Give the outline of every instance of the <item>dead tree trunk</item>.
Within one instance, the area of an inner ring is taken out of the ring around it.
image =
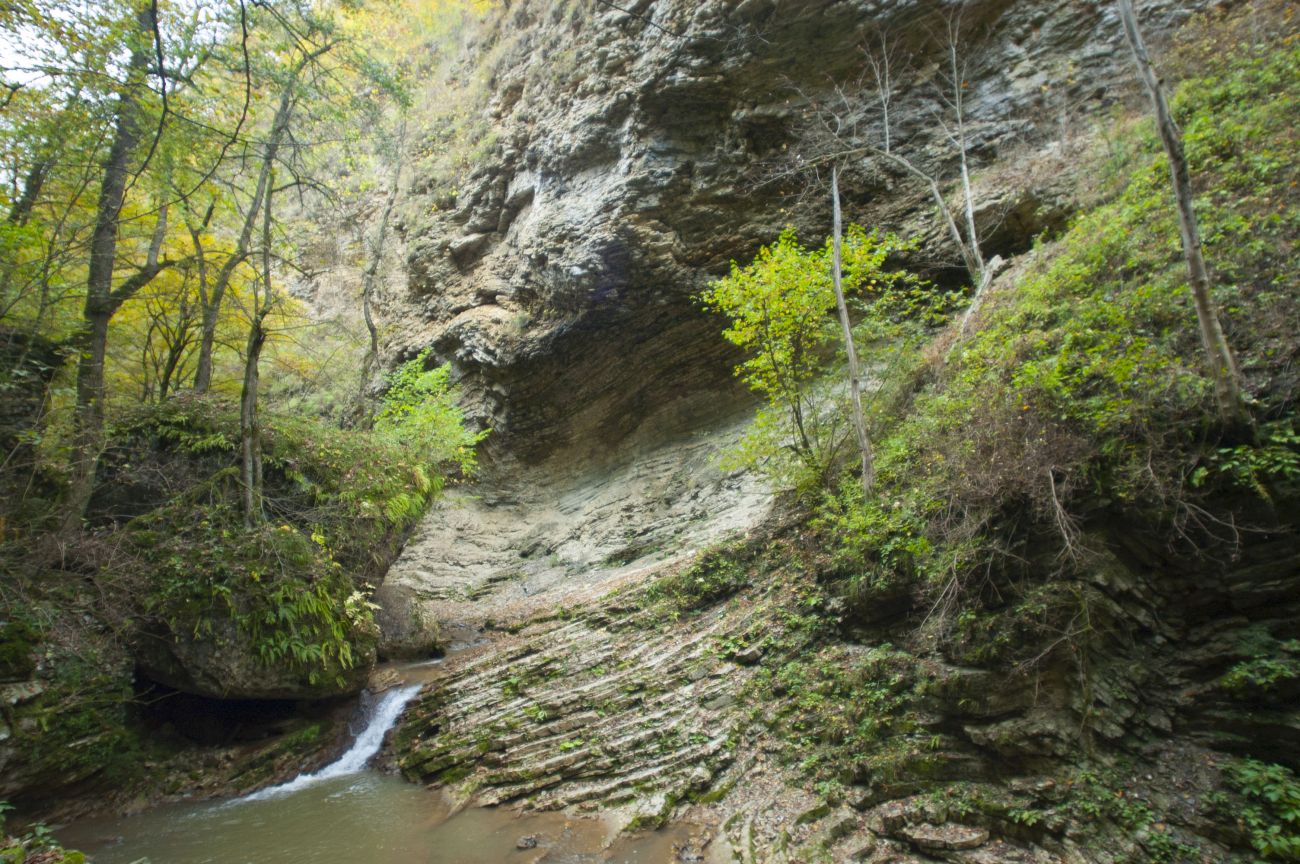
[[[867,433],[861,395],[860,370],[848,311],[842,284],[842,221],[838,180],[838,168],[833,167],[831,184],[833,211],[833,286],[846,349],[854,423],[861,460],[861,471],[864,496],[870,496],[874,480],[874,463],[871,443]]]
[[[1118,0],[1118,9],[1140,78],[1151,100],[1160,137],[1169,160],[1172,185],[1177,204],[1182,245],[1189,274],[1189,284],[1194,300],[1200,336],[1215,389],[1219,412],[1224,422],[1230,426],[1249,426],[1249,419],[1243,402],[1240,374],[1235,358],[1227,342],[1211,292],[1211,284],[1202,249],[1202,243],[1193,204],[1193,191],[1180,130],[1173,118],[1162,88],[1150,60],[1137,22],[1132,0]]]

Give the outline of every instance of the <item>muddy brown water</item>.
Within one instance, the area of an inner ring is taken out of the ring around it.
[[[242,799],[161,806],[133,816],[83,820],[56,831],[64,845],[84,851],[98,864],[313,864],[323,861],[351,861],[375,864],[669,864],[678,860],[677,850],[690,836],[689,826],[677,825],[657,832],[620,836],[611,820],[597,816],[578,818],[561,813],[519,814],[506,808],[470,808],[453,813],[443,795],[365,766],[365,754],[354,752],[370,736],[376,747],[402,707],[390,705],[389,717],[379,717],[384,705],[378,700],[352,751],[317,774]],[[407,667],[399,670],[410,686],[428,679],[431,667]]]
[[[370,770],[324,781],[282,796],[261,800],[166,806],[129,818],[82,822],[58,833],[64,843],[87,852],[98,864],[132,864],[146,858],[152,864],[316,864],[323,861],[350,861],[371,864],[494,864],[619,862],[653,864],[675,861],[673,846],[687,839],[684,829],[616,839],[606,820],[566,818],[563,814],[518,815],[506,809],[470,808],[450,817],[441,796],[392,776]],[[522,837],[536,838],[537,847],[524,851],[516,847]]]

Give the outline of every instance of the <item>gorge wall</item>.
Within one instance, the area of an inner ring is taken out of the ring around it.
[[[439,621],[497,630],[494,643],[452,659],[402,723],[392,760],[409,776],[481,802],[621,813],[640,827],[691,814],[745,861],[837,860],[1086,862],[1206,860],[1244,843],[1209,801],[1224,753],[1267,757],[1248,738],[1292,751],[1295,715],[1272,701],[1264,709],[1225,695],[1219,679],[1257,641],[1289,639],[1296,549],[1284,530],[1262,532],[1232,560],[1181,558],[1165,547],[1162,525],[1096,518],[1087,541],[1104,552],[1078,566],[1077,596],[1090,618],[1085,632],[1064,634],[1017,672],[926,644],[926,612],[902,588],[866,598],[853,613],[819,607],[801,619],[809,581],[834,572],[816,533],[777,522],[750,478],[720,476],[700,455],[724,447],[748,404],[732,378],[733,357],[694,297],[703,286],[793,223],[810,243],[828,230],[827,196],[808,165],[822,152],[814,120],[831,102],[862,139],[879,140],[879,113],[851,90],[864,77],[864,49],[886,29],[916,58],[894,97],[894,143],[951,185],[957,154],[937,118],[943,72],[942,4],[895,2],[667,2],[550,4],[524,1],[504,6],[463,67],[487,64],[480,132],[465,176],[423,171],[403,204],[408,290],[388,297],[384,312],[399,325],[398,356],[428,348],[455,368],[475,418],[494,429],[481,482],[428,519],[385,585],[402,639],[428,645]],[[965,3],[964,93],[977,216],[988,254],[1015,257],[1072,217],[1087,189],[1073,156],[1100,111],[1127,96],[1129,57],[1110,3]],[[913,264],[944,281],[959,271],[922,185],[865,158],[846,171],[848,218],[924,238]],[[846,693],[873,697],[851,721],[889,730],[857,753],[844,741],[856,732],[842,716],[820,717],[845,761],[825,768],[830,795],[780,761],[812,727],[820,705]],[[743,564],[753,586],[725,605],[691,599],[728,578],[686,553],[762,523],[767,552]],[[1016,547],[1031,581],[1063,568],[1054,534]],[[1143,3],[1144,25],[1157,40],[1206,3]],[[812,617],[857,619],[828,644],[804,642],[799,630]],[[921,659],[906,673],[891,646],[905,645]],[[909,698],[922,706],[903,723],[889,713]],[[686,477],[707,491],[687,495]],[[425,148],[457,146],[448,136]]]
[[[498,7],[420,111],[432,120],[409,154],[413,175],[396,212],[400,245],[388,253],[400,274],[378,305],[389,333],[390,363],[431,348],[432,360],[451,364],[470,418],[493,432],[483,446],[484,477],[468,492],[455,491],[424,524],[380,590],[389,653],[417,653],[436,640],[437,626],[500,619],[502,611],[480,601],[534,608],[543,589],[594,585],[754,527],[768,511],[758,478],[731,477],[716,465],[754,401],[732,375],[737,357],[696,295],[792,223],[811,244],[830,230],[826,177],[807,164],[826,149],[816,127],[828,104],[868,143],[884,140],[881,113],[869,90],[867,54],[883,35],[909,63],[898,74],[889,123],[896,147],[954,189],[958,154],[944,127],[946,25],[956,20],[942,3],[851,0],[665,0],[630,4],[521,0]],[[988,255],[1022,253],[1036,235],[1061,227],[1075,207],[1078,185],[1071,166],[1073,140],[1088,132],[1092,112],[1121,97],[1129,58],[1110,5],[1085,2],[1018,3],[995,0],[963,4],[959,50],[978,220]],[[939,279],[965,278],[924,185],[877,159],[853,159],[845,175],[847,219],[925,238],[913,264]],[[1190,16],[1197,3],[1144,3],[1145,22],[1156,38]]]
[[[800,168],[799,158],[816,155],[807,133],[817,111],[843,89],[853,103],[844,114],[865,141],[880,141],[879,114],[865,90],[866,48],[884,32],[916,58],[899,77],[893,104],[893,139],[911,158],[950,181],[956,154],[941,126],[944,4],[898,0],[727,0],[606,3],[519,1],[503,4],[455,73],[466,91],[453,119],[428,106],[438,119],[417,147],[415,176],[399,218],[407,262],[405,291],[389,291],[383,312],[398,334],[392,352],[405,357],[431,345],[438,361],[452,362],[476,419],[495,430],[487,451],[534,463],[565,449],[605,451],[668,403],[701,405],[687,414],[727,412],[740,397],[731,378],[732,356],[694,297],[704,285],[794,223],[810,242],[829,229],[829,206],[815,171]],[[970,154],[976,169],[977,210],[990,254],[1023,251],[1035,234],[1060,226],[1071,210],[1068,139],[1086,130],[1091,113],[1125,93],[1127,55],[1111,5],[1072,0],[1038,3],[991,1],[964,4],[962,53]],[[922,264],[941,275],[956,264],[922,185],[865,158],[846,173],[847,218],[926,238]],[[1204,3],[1144,2],[1145,26],[1157,38]],[[465,171],[446,171],[449,150],[468,155]]]

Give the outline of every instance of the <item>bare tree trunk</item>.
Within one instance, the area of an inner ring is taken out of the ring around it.
[[[1240,373],[1234,356],[1223,332],[1218,312],[1211,293],[1211,284],[1203,253],[1198,224],[1193,205],[1193,191],[1181,133],[1172,116],[1162,88],[1150,61],[1136,18],[1132,0],[1118,0],[1118,10],[1140,77],[1151,100],[1159,133],[1170,163],[1171,180],[1178,209],[1181,238],[1203,346],[1214,385],[1220,414],[1225,424],[1248,426],[1249,420],[1242,397]]]
[[[167,348],[165,358],[157,374],[158,381],[157,385],[159,402],[164,401],[171,390],[174,382],[179,381],[184,363],[194,341],[194,310],[187,297],[182,296],[179,315],[175,329],[168,328],[164,333]]]
[[[260,523],[263,517],[260,427],[257,410],[260,355],[266,339],[264,324],[265,318],[270,310],[268,304],[258,307],[251,324],[246,347],[246,355],[240,406],[241,452],[241,478],[245,524],[250,528]]]
[[[265,320],[274,305],[271,278],[271,247],[272,196],[269,184],[266,191],[262,231],[262,280],[265,295],[260,299],[255,293],[255,309],[248,336],[240,407],[241,449],[241,479],[243,490],[243,506],[246,527],[252,528],[263,521],[262,480],[262,451],[257,407],[258,397],[260,355],[266,340]]]
[[[978,312],[995,275],[1003,267],[1004,262],[1001,256],[995,255],[982,270],[982,275],[970,302],[960,320],[956,339],[949,350],[949,354],[964,337],[970,321]]]
[[[974,215],[972,187],[970,177],[964,108],[964,73],[958,52],[959,22],[950,20],[948,45],[953,94],[951,99],[956,123],[955,132],[952,136],[958,152],[963,199],[963,207],[967,230],[968,253],[978,272],[973,275],[977,291],[989,281],[981,249]]]
[[[854,423],[861,457],[861,470],[864,495],[870,496],[874,480],[874,462],[871,444],[867,432],[862,404],[859,365],[853,338],[852,329],[842,284],[842,222],[838,180],[838,168],[833,166],[831,183],[833,210],[833,286],[846,349]]]
[[[139,88],[143,87],[150,58],[147,38],[153,31],[153,8],[146,3],[137,14],[136,25],[143,38],[137,41],[128,61],[126,83],[117,105],[113,138],[105,161],[96,210],[96,219],[90,241],[90,254],[82,329],[76,341],[79,353],[74,414],[75,427],[70,481],[63,507],[61,531],[66,534],[79,529],[82,517],[92,494],[102,440],[104,417],[104,368],[109,322],[116,308],[113,301],[113,281],[119,229],[119,217],[124,201],[131,154],[139,143]]]
[[[360,386],[363,392],[378,360],[379,346],[378,331],[372,312],[373,299],[378,283],[378,276],[386,242],[388,229],[398,193],[403,165],[400,150],[403,145],[400,139],[398,144],[399,152],[397,164],[392,183],[380,221],[374,245],[371,251],[371,259],[363,276],[362,294],[363,315],[369,336],[369,346],[363,362],[360,380]],[[400,138],[404,140],[404,127]]]

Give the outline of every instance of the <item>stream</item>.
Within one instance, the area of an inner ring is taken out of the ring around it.
[[[469,808],[453,813],[443,795],[368,767],[408,701],[420,691],[419,683],[406,683],[368,699],[365,724],[346,753],[322,769],[238,799],[164,805],[131,817],[84,819],[56,832],[65,845],[85,851],[96,864],[309,864],[327,860],[358,861],[373,864],[659,864],[678,861],[675,849],[689,838],[689,826],[678,826],[656,832],[620,837],[608,819],[569,817],[562,813],[518,814],[506,808]],[[419,680],[418,668],[407,670],[407,680]]]

